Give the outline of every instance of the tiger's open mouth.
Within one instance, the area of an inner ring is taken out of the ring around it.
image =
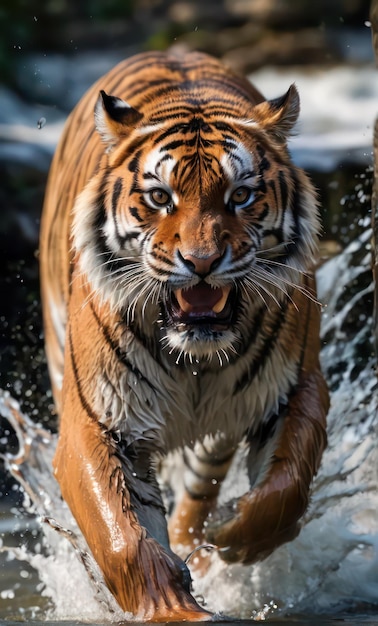
[[[188,326],[203,325],[216,328],[218,330],[225,330],[232,324],[234,309],[232,304],[233,300],[233,290],[231,286],[216,287],[212,287],[202,280],[200,283],[187,289],[179,289],[172,292],[170,300],[166,304],[169,321],[176,326],[177,330],[186,330]]]

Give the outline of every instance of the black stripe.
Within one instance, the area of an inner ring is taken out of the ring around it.
[[[140,223],[141,223],[145,222],[144,218],[143,218],[139,215],[138,208],[136,207],[129,207],[129,211],[132,216],[133,217]]]
[[[180,122],[180,123],[175,124],[170,127],[163,132],[156,138],[154,140],[154,145],[162,141],[173,134],[179,133],[183,133],[188,132],[189,128],[187,123],[184,123]]]
[[[114,454],[120,462],[125,479],[126,486],[130,496],[130,508],[136,512],[139,523],[146,528],[149,536],[153,536],[151,531],[154,529],[149,529],[149,521],[146,517],[149,512],[152,517],[156,514],[151,512],[151,507],[158,509],[161,516],[165,515],[165,508],[163,504],[159,487],[157,483],[149,452],[144,449],[138,449],[132,444],[128,444],[124,439],[117,443]]]
[[[258,450],[262,449],[274,435],[276,431],[276,426],[279,418],[284,417],[288,409],[287,404],[280,403],[279,408],[277,412],[270,415],[265,421],[261,422],[256,430],[253,429],[253,427],[247,430],[246,439],[249,443],[256,441],[258,442]]]
[[[261,145],[257,145],[256,149],[259,156],[260,157],[259,170],[260,175],[263,175],[266,171],[270,169],[271,165],[270,161],[267,157],[263,147]]]
[[[202,445],[206,452],[206,458],[204,458],[199,454],[195,453],[196,458],[202,463],[209,465],[209,466],[218,467],[227,463],[231,460],[234,455],[235,450],[233,449],[222,457],[217,456],[217,450],[208,451],[205,445],[203,443]],[[184,459],[187,466],[191,469],[191,465],[188,462],[187,458],[184,454]]]
[[[222,119],[226,116],[240,120],[240,109],[236,105],[229,102],[224,102],[221,98],[214,97],[211,102],[216,102],[216,104],[207,103],[206,107],[205,116],[207,118],[213,118],[217,117]],[[228,130],[234,132],[240,138],[240,135],[236,129],[230,127],[230,125],[224,122],[220,121],[219,124],[225,127],[228,126]]]
[[[220,145],[228,152],[230,152],[237,148],[237,143],[232,139],[226,137],[222,139],[223,140],[213,142],[214,145]],[[234,155],[235,160],[237,160],[242,164],[243,164],[243,160],[239,157],[236,155]]]
[[[273,193],[276,206],[278,206],[278,199],[276,189],[276,181],[274,180],[270,180],[269,182],[268,180],[268,185]]]
[[[122,351],[118,343],[115,342],[112,337],[107,326],[105,326],[98,316],[93,304],[93,301],[88,302],[92,312],[92,313],[105,340],[107,344],[115,354],[118,360],[142,382],[146,383],[149,387],[153,391],[157,392],[157,388],[146,378],[138,368],[127,359],[125,352]]]
[[[187,485],[185,483],[185,490],[188,494],[192,500],[201,500],[203,501],[211,497],[211,495],[205,494],[206,495],[202,494],[195,493],[189,489]],[[216,487],[216,485],[211,485],[214,490]]]
[[[71,363],[74,375],[75,382],[81,404],[84,410],[88,416],[92,421],[98,422],[98,416],[94,412],[89,404],[86,399],[81,385],[81,377],[77,365],[75,357],[73,341],[72,338],[71,325],[69,325],[68,334],[70,349]]]
[[[267,186],[265,180],[263,176],[261,176],[259,180],[258,184],[255,189],[256,195],[261,195],[265,196],[267,192]]]
[[[97,204],[96,213],[94,221],[93,236],[95,238],[96,248],[96,254],[102,261],[102,263],[108,267],[107,263],[111,260],[112,254],[107,246],[106,239],[103,229],[106,219],[106,212],[104,202],[105,189],[107,182],[108,172],[105,172],[99,187],[99,192],[97,198]]]
[[[172,107],[164,113],[164,109],[159,109],[159,112],[154,115],[150,116],[149,120],[151,124],[158,124],[162,122],[167,122],[171,120],[187,120],[189,116],[195,113],[191,107],[185,108],[182,103],[180,106]]]
[[[262,237],[265,238],[269,236],[274,236],[280,244],[284,242],[284,238],[283,231],[281,227],[276,227],[278,228],[264,229],[262,233]],[[287,254],[283,255],[280,254],[280,262],[283,263],[287,260]],[[287,245],[286,244],[285,249],[287,249]]]
[[[142,153],[142,150],[138,150],[134,155],[128,165],[128,168],[130,172],[136,172],[139,163],[140,157]]]
[[[118,200],[123,188],[123,183],[122,178],[118,177],[115,182],[113,187],[112,200],[112,207],[113,217],[116,218],[116,214],[118,206]]]
[[[258,216],[259,220],[265,220],[265,219],[268,215],[270,211],[270,208],[268,203],[266,202],[264,202],[263,207],[263,209]],[[255,226],[259,228],[263,228],[262,224],[256,224]]]
[[[132,84],[135,85],[133,89],[130,84],[127,96],[130,99],[136,98],[140,95],[142,95],[142,100],[148,101],[151,96],[151,92],[154,93],[156,88],[159,87],[156,91],[156,93],[160,92],[162,93],[169,92],[172,88],[172,82],[170,78],[165,79],[165,80],[161,78],[157,80],[147,80],[149,81],[137,80],[137,76],[134,76],[134,80]],[[144,66],[141,71],[145,70]]]
[[[302,214],[302,206],[300,190],[301,189],[299,181],[294,181],[294,187],[293,200],[290,208],[292,216],[294,220],[294,232],[291,236],[291,241],[285,245],[286,252],[286,256],[282,257],[282,262],[285,262],[285,259],[292,255],[295,256],[298,252],[298,242],[301,237],[300,218]]]
[[[201,474],[192,467],[189,460],[188,459],[186,451],[184,450],[183,456],[184,462],[186,466],[191,471],[192,475],[199,479],[202,482],[207,482],[211,483],[212,478],[214,477],[212,473]],[[205,462],[204,464],[208,465],[211,467],[212,464]],[[216,467],[216,464],[214,464],[214,467]],[[221,482],[221,480],[218,481]],[[214,485],[211,486],[214,487]]]
[[[266,338],[257,355],[255,355],[253,360],[247,367],[247,368],[243,374],[236,382],[233,389],[233,395],[238,394],[251,384],[257,373],[267,362],[271,355],[279,337],[280,331],[286,320],[286,314],[288,303],[286,300],[285,302],[277,312],[275,319],[269,329],[269,336]],[[264,331],[260,324],[254,333],[255,335],[249,343],[249,345],[255,342],[258,332]]]
[[[151,88],[151,83],[139,85],[137,89],[130,90],[126,97],[131,99],[143,93],[143,101],[149,103],[153,99],[167,100],[169,98],[177,102],[177,108],[180,109],[182,104],[187,107],[191,105],[198,111],[205,107],[207,108],[209,101],[208,90],[215,90],[218,94],[212,93],[210,101],[213,107],[217,102],[217,116],[224,116],[226,108],[231,115],[241,118],[238,104],[231,101],[235,99],[243,101],[250,107],[250,98],[235,84],[224,79],[224,75],[220,80],[218,75],[217,80],[210,77],[201,77],[195,82],[186,82],[173,78],[164,82],[160,80],[158,89]],[[174,112],[172,109],[168,115],[172,116]]]
[[[167,265],[170,266],[174,266],[175,264],[167,257],[162,254],[158,254],[153,249],[150,253],[150,257],[151,256],[155,259],[161,261]]]
[[[279,185],[281,196],[281,206],[284,212],[288,205],[289,194],[288,191],[288,187],[285,173],[281,170],[280,170],[278,175]]]
[[[255,315],[252,319],[248,320],[249,326],[240,330],[242,330],[243,342],[239,345],[237,350],[239,358],[245,355],[248,351],[251,345],[255,344],[257,336],[260,331],[264,318],[268,314],[266,307],[262,302],[259,309]]]
[[[122,244],[123,237],[120,233],[118,227],[117,212],[118,210],[119,198],[122,192],[123,186],[123,182],[119,176],[114,183],[111,202],[112,209],[112,213],[115,229],[116,236],[118,241],[121,246]]]

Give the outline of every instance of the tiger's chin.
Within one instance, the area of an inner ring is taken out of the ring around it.
[[[207,361],[209,364],[213,362],[217,365],[224,366],[231,360],[231,356],[237,353],[235,346],[238,340],[238,336],[232,328],[222,331],[218,331],[210,327],[202,326],[197,328],[193,326],[178,330],[174,327],[164,327],[164,346],[170,355],[174,355],[176,365],[183,365]]]
[[[234,345],[237,338],[235,331],[236,311],[236,296],[235,289],[228,285],[220,287],[213,287],[202,281],[195,286],[185,289],[179,289],[172,291],[162,306],[163,330],[165,341],[165,346],[171,353],[177,353],[176,363],[194,360],[192,359],[210,361],[215,357],[218,363],[222,365],[230,359],[230,353],[235,353]]]

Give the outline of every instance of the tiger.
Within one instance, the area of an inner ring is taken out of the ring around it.
[[[208,621],[214,616],[194,598],[192,573],[184,557],[195,548],[209,543],[224,563],[255,563],[297,535],[310,498],[311,485],[327,443],[328,390],[319,362],[320,309],[314,275],[321,224],[317,194],[305,171],[294,164],[287,145],[301,110],[295,84],[282,96],[269,100],[246,78],[205,52],[145,51],[120,62],[89,89],[69,115],[50,167],[41,221],[40,268],[45,347],[58,423],[58,442],[52,466],[61,491],[112,594],[124,613],[141,621]],[[245,493],[220,506],[219,494],[237,452],[243,451],[248,488]],[[168,507],[159,473],[169,455],[182,463],[182,486]]]

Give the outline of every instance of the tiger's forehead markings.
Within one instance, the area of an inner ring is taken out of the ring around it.
[[[248,172],[248,177],[252,176],[255,169],[253,155],[241,142],[237,142],[232,150],[223,154],[221,158],[221,165],[226,175],[230,181],[239,180],[243,180]]]
[[[143,178],[146,180],[149,179],[159,180],[163,184],[169,185],[173,168],[175,167],[176,161],[173,156],[167,153],[163,155],[162,154],[159,146],[149,152],[145,162]]]
[[[229,195],[233,189],[232,185],[238,181],[245,181],[253,179],[256,175],[253,155],[242,142],[233,140],[232,142],[224,139],[215,143],[223,148],[220,159],[202,147],[201,151],[207,162],[206,169],[209,173],[209,166],[218,172],[216,177],[219,183],[219,176],[225,179],[224,183],[228,186],[225,194]],[[180,162],[180,158],[175,158],[173,154],[163,148],[159,142],[146,156],[143,169],[143,177],[146,187],[150,189],[157,184],[161,184],[171,193],[177,167]],[[197,151],[195,147],[191,145],[190,153],[184,157],[185,173],[189,166],[189,157],[191,162],[201,156]],[[213,158],[213,164],[209,165]],[[180,173],[184,176],[184,170]],[[193,123],[190,128],[193,129]]]

